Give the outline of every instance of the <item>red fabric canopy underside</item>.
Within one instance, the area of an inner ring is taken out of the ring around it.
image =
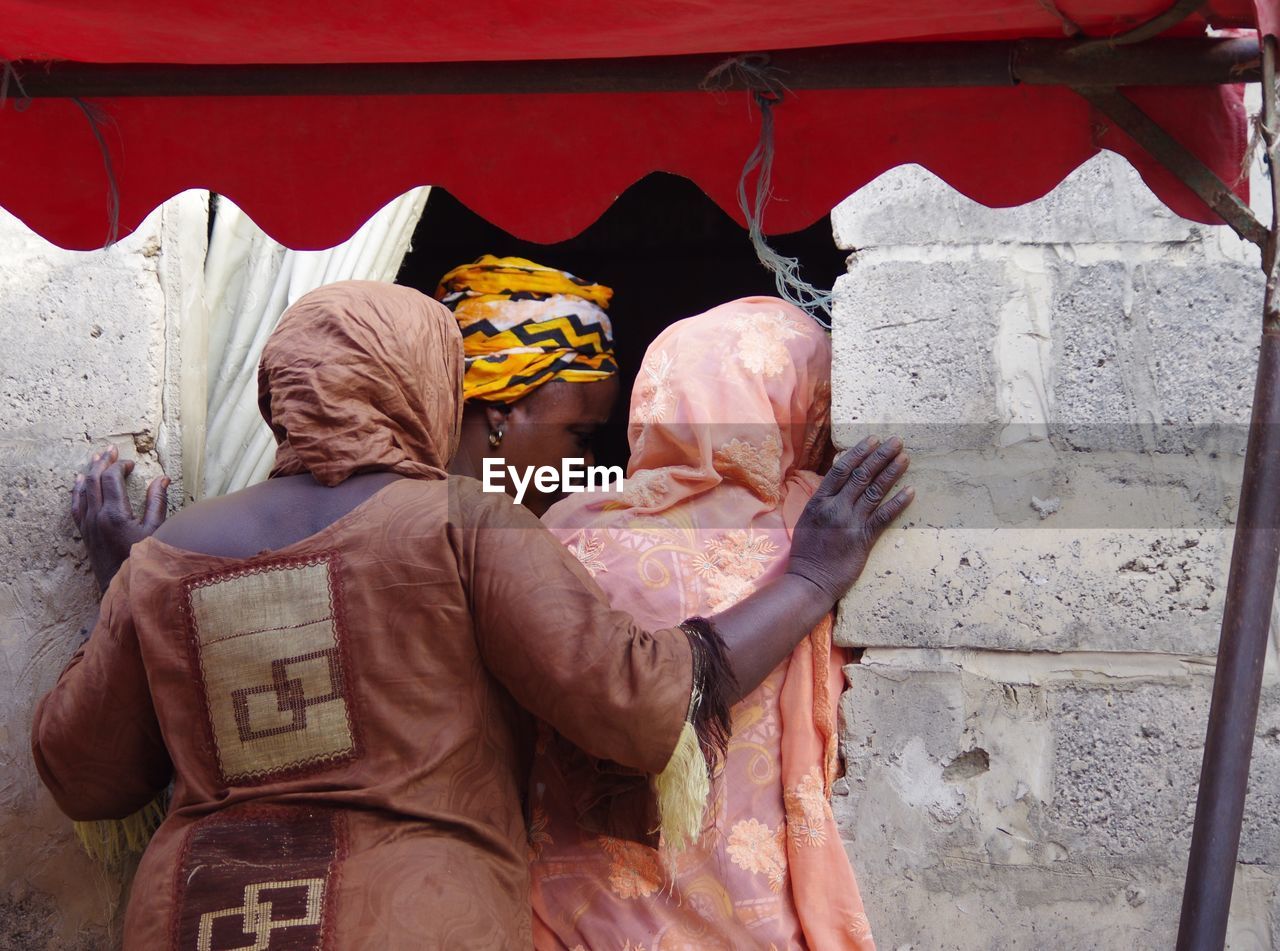
[[[153,0],[0,0],[0,54],[9,59],[64,59],[93,62],[226,63],[427,62],[618,57],[791,48],[911,39],[976,39],[1064,36],[1064,17],[1092,35],[1113,35],[1166,11],[1172,0],[790,0],[782,4],[765,0],[483,0],[272,0],[268,3],[245,3],[238,0],[185,0],[181,3],[157,3]],[[1197,33],[1205,26],[1253,28],[1257,17],[1253,0],[1211,0],[1181,31]]]
[[[658,169],[686,176],[740,221],[735,192],[743,161],[756,143],[759,123],[744,94],[689,93],[664,94],[140,99],[96,100],[120,195],[120,233],[131,231],[159,202],[188,187],[207,187],[230,197],[274,237],[293,248],[327,247],[346,239],[377,207],[416,184],[441,185],[485,218],[521,237],[540,242],[560,241],[586,228],[629,184]],[[580,2],[534,5],[513,0],[483,0],[431,10],[406,0],[280,2],[254,6],[191,2],[176,10],[136,0],[0,0],[0,52],[9,59],[64,58],[98,62],[224,63],[425,61],[628,56],[793,47],[901,39],[961,39],[1063,36],[1063,23],[1038,0],[980,0],[963,5],[920,0],[766,3]],[[778,107],[774,198],[765,223],[772,233],[804,228],[860,186],[896,164],[920,163],[978,202],[998,207],[1039,198],[1101,147],[1124,153],[1171,210],[1195,220],[1218,220],[1201,202],[1073,93],[1058,88],[803,91]],[[94,128],[74,102],[40,99],[21,112],[12,99],[0,112],[0,204],[59,246],[83,249],[101,246],[108,234],[108,180]],[[1136,102],[1230,183],[1237,180],[1246,120],[1240,87],[1129,90]],[[1112,34],[1161,11],[1169,0],[1106,2],[1057,3],[1057,10],[1090,33]],[[1214,26],[1254,24],[1258,15],[1247,0],[1222,0],[1206,7]],[[1203,30],[1203,18],[1183,30]]]

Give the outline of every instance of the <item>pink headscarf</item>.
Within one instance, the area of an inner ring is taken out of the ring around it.
[[[757,297],[737,300],[670,326],[649,347],[633,392],[629,431],[632,454],[623,493],[572,495],[543,517],[619,607],[632,612],[640,624],[666,626],[726,608],[785,570],[791,529],[819,480],[817,471],[829,446],[830,346],[828,335],[800,310],[778,299]],[[568,812],[556,800],[576,795],[541,759],[534,772],[534,905],[538,948],[604,947],[627,940],[649,947],[785,947],[802,938],[811,948],[868,950],[874,947],[854,876],[827,801],[837,770],[836,707],[843,683],[843,652],[833,648],[828,617],[759,688],[733,708],[734,734],[700,843],[663,861],[643,845],[566,828]],[[540,815],[539,794],[549,803]]]

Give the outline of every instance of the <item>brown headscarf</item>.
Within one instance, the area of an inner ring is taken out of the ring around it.
[[[415,478],[441,479],[459,441],[462,409],[461,388],[464,367],[461,337],[454,316],[442,305],[412,288],[376,282],[349,281],[327,285],[303,296],[285,312],[264,348],[258,374],[260,411],[276,436],[278,448],[271,478],[308,472],[321,484],[331,487],[360,472],[391,471]]]

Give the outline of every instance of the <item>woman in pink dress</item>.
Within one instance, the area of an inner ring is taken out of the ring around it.
[[[640,844],[610,825],[648,797],[642,780],[570,749],[558,738],[544,732],[532,773],[530,810],[535,944],[540,951],[659,951],[815,948],[869,951],[874,947],[856,881],[828,803],[838,766],[835,718],[846,652],[832,646],[830,615],[767,678],[732,708],[732,734],[698,841],[678,849],[671,843]],[[623,493],[570,495],[543,518],[618,606],[634,613],[639,623],[657,627],[728,607],[785,571],[792,530],[829,457],[830,345],[828,335],[800,310],[774,298],[746,298],[674,324],[656,339],[646,354],[632,398],[629,435],[633,452]],[[908,461],[903,454],[893,464],[904,472]]]

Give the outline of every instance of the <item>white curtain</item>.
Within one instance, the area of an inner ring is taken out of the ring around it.
[[[270,239],[239,209],[224,197],[218,200],[205,266],[205,298],[208,311],[208,410],[201,483],[202,497],[227,494],[266,478],[276,451],[273,437],[260,416],[257,401],[257,363],[266,340],[286,308],[305,293],[325,284],[348,279],[394,281],[426,203],[429,187],[419,187],[392,201],[365,223],[349,241],[325,251],[292,251]]]

